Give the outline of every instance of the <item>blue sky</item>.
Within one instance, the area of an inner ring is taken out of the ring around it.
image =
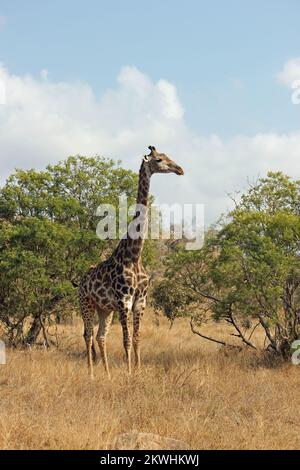
[[[117,92],[120,100],[124,101],[124,89],[128,90],[127,76],[122,91],[117,78],[124,66],[132,67],[151,80],[154,87],[162,78],[176,88],[176,98],[184,110],[184,125],[192,139],[209,139],[212,134],[221,139],[222,145],[227,145],[224,166],[229,155],[228,140],[242,136],[246,139],[261,135],[288,135],[299,130],[300,106],[294,106],[290,100],[291,90],[277,79],[287,61],[300,57],[300,2],[296,0],[265,0],[261,1],[221,0],[206,1],[196,0],[177,1],[173,0],[126,0],[95,1],[63,0],[42,1],[34,0],[0,0],[0,15],[3,19],[0,28],[0,61],[10,77],[24,77],[28,74],[39,83],[41,70],[47,69],[47,83],[60,84],[87,84],[98,103],[107,98],[109,90]],[[250,175],[242,174],[221,190],[230,191],[234,183],[258,174],[266,168],[258,164],[257,168],[249,168]],[[129,121],[136,119],[131,116],[137,106],[130,92],[126,98]],[[113,102],[116,110],[115,119],[119,119],[117,97]],[[149,145],[148,138],[152,133],[145,129],[145,144]],[[252,158],[247,155],[237,157],[238,164],[243,164],[243,158]],[[224,157],[217,156],[215,164]],[[123,152],[126,160],[129,149]],[[164,136],[161,143],[169,143]],[[107,145],[103,143],[103,148],[107,153]],[[97,143],[102,141],[97,135]],[[15,140],[22,137],[16,135]]]
[[[203,132],[217,132],[222,135],[244,132],[285,131],[295,128],[299,123],[299,110],[292,107],[287,97],[287,91],[276,82],[276,74],[287,59],[298,55],[300,40],[300,4],[298,0],[229,1],[169,0],[126,0],[101,1],[97,0],[53,0],[48,2],[36,0],[1,0],[1,14],[6,17],[6,26],[1,36],[0,49],[1,61],[14,73],[27,73],[38,74],[41,69],[47,68],[54,81],[79,79],[90,83],[95,91],[99,94],[113,84],[120,69],[124,64],[134,65],[154,79],[164,78],[169,79],[176,85],[180,97],[185,104],[186,118],[192,127]]]

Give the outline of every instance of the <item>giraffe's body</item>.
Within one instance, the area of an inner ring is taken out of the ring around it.
[[[88,365],[92,378],[93,376],[93,359],[96,355],[93,338],[95,311],[98,315],[99,323],[97,339],[105,369],[109,373],[106,351],[106,337],[115,311],[119,312],[123,333],[123,341],[129,374],[131,370],[130,352],[131,348],[131,337],[129,329],[129,314],[133,312],[133,343],[136,367],[140,367],[140,353],[139,338],[140,320],[146,305],[146,300],[148,285],[148,277],[141,263],[141,256],[144,240],[144,235],[147,224],[147,207],[151,174],[158,172],[164,173],[173,172],[183,175],[183,170],[165,155],[157,153],[154,147],[149,147],[151,151],[150,155],[145,157],[140,169],[136,214],[132,222],[138,221],[138,228],[139,238],[132,237],[129,226],[126,237],[122,239],[112,255],[105,261],[100,263],[96,266],[91,267],[81,280],[79,291],[79,296],[84,326],[84,337],[86,342]],[[141,211],[141,207],[146,209]]]

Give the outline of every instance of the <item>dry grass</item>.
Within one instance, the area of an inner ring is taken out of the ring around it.
[[[88,381],[81,324],[60,328],[61,344],[59,350],[8,351],[8,364],[0,367],[0,448],[9,449],[107,449],[116,434],[134,429],[155,433],[184,440],[194,449],[292,449],[300,448],[300,369],[289,364],[272,366],[249,352],[226,351],[191,334],[187,320],[179,320],[170,331],[164,320],[157,328],[150,313],[143,323],[142,341],[143,363],[141,372],[128,378],[124,364],[119,325],[114,325],[108,339],[109,357],[112,375],[111,381],[106,380],[101,363],[95,369],[96,377],[94,382]],[[224,332],[220,326],[210,325],[207,329],[208,334],[217,328],[221,337]]]

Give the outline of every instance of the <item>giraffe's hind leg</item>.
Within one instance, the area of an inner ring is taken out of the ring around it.
[[[99,328],[97,334],[97,340],[99,347],[103,364],[108,377],[110,377],[110,374],[108,364],[106,349],[106,336],[109,330],[112,320],[113,316],[113,312],[106,312],[98,310],[99,322]]]
[[[134,303],[132,311],[133,311],[133,346],[135,357],[135,365],[137,369],[139,369],[141,364],[140,357],[140,321],[146,306],[146,298],[144,295],[143,297],[139,297]]]
[[[129,327],[129,309],[128,307],[124,307],[119,309],[120,321],[122,327],[123,335],[123,343],[127,365],[127,367],[129,375],[131,374],[131,337]]]

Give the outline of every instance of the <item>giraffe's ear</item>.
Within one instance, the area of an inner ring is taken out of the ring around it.
[[[157,154],[156,148],[155,147],[150,145],[149,147],[148,145],[149,151],[150,149],[150,154],[148,155],[152,156],[156,156]]]
[[[148,155],[144,155],[143,160],[143,161],[148,162],[149,162],[150,159]]]

